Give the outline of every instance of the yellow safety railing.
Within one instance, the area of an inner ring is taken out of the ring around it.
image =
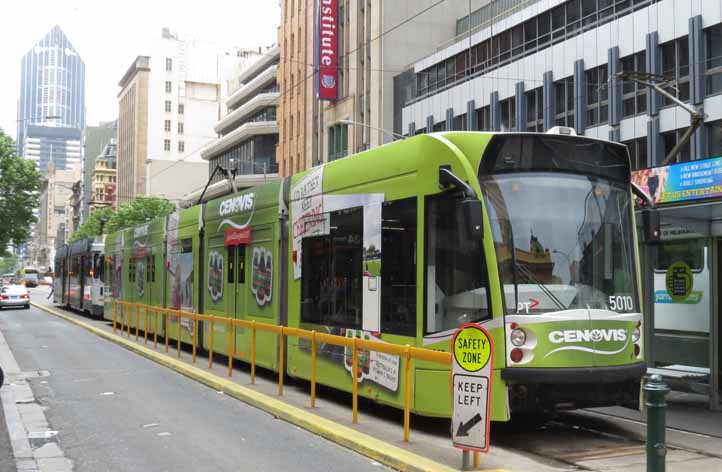
[[[177,318],[176,341],[177,356],[181,358],[181,322],[184,318],[192,320],[192,362],[196,364],[198,322],[210,322],[209,349],[208,355],[209,369],[213,366],[214,348],[214,330],[216,322],[225,324],[233,339],[228,350],[228,376],[231,377],[233,372],[233,360],[236,353],[235,336],[237,327],[251,329],[250,364],[251,384],[255,384],[256,366],[256,331],[277,334],[279,343],[278,395],[283,396],[284,374],[284,338],[294,337],[311,341],[311,364],[310,401],[311,407],[316,408],[316,386],[317,344],[322,343],[352,349],[352,423],[358,423],[358,351],[362,349],[398,356],[405,359],[404,424],[404,441],[409,442],[411,390],[411,360],[422,360],[449,366],[451,362],[451,353],[401,345],[329,334],[298,328],[275,325],[261,322],[235,319],[211,315],[205,315],[131,302],[115,301],[113,313],[113,332],[117,333],[118,325],[122,336],[124,324],[126,337],[131,338],[131,322],[135,314],[135,339],[139,340],[140,309],[144,311],[144,344],[148,342],[149,329],[152,329],[153,343],[157,348],[158,318],[162,317],[167,328],[170,316]],[[169,329],[164,329],[165,352],[169,352]]]

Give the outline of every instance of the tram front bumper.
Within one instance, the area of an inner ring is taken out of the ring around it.
[[[611,406],[623,406],[638,408],[641,380],[646,371],[646,364],[642,362],[632,364],[613,366],[562,368],[505,368],[501,370],[501,377],[508,383],[511,412],[532,412]]]

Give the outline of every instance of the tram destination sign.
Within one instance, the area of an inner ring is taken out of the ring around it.
[[[452,403],[452,440],[454,446],[461,449],[488,452],[490,439],[489,435],[493,354],[494,350],[492,337],[484,327],[474,324],[464,324],[453,334],[451,347],[452,355],[451,389]]]

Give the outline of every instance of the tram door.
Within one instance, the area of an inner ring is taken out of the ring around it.
[[[226,298],[226,311],[231,319],[243,319],[246,315],[245,311],[246,283],[245,273],[246,259],[246,245],[227,246],[227,269]],[[233,329],[228,333],[230,342],[235,346],[234,352],[238,352],[239,342],[241,330],[236,328],[235,333],[235,337]]]

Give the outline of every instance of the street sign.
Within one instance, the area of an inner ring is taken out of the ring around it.
[[[464,324],[456,331],[452,339],[452,372],[451,376],[452,414],[452,440],[454,446],[466,450],[489,452],[489,435],[493,354],[493,339],[485,328],[475,324]]]

